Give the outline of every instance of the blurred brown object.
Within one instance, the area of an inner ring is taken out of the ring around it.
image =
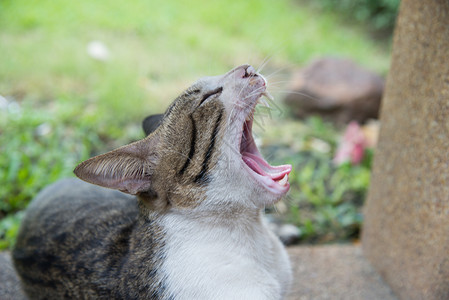
[[[312,115],[319,115],[333,122],[346,124],[352,121],[363,123],[369,119],[374,119],[378,117],[379,109],[384,87],[384,80],[379,76],[367,70],[347,59],[342,59],[329,57],[317,60],[295,73],[289,87],[290,93],[288,93],[285,99],[285,103],[289,106],[293,114],[300,119]]]
[[[420,0],[402,0],[393,45],[392,66],[387,80],[386,91],[382,106],[380,136],[374,159],[372,180],[365,210],[365,219],[362,241],[364,254],[383,277],[400,299],[449,299],[449,111],[449,2],[445,0],[426,1]]]

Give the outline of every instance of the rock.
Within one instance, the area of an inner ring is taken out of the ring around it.
[[[302,234],[301,230],[293,224],[283,224],[282,221],[271,214],[266,214],[265,218],[271,231],[282,241],[284,245],[292,245],[298,241]]]
[[[277,233],[284,245],[291,245],[298,241],[301,236],[301,231],[299,228],[292,224],[283,224],[278,228],[278,232]]]
[[[357,65],[353,62],[347,59],[331,58],[324,58],[315,61],[295,74],[289,88],[292,91],[286,95],[285,102],[296,117],[303,118],[312,115],[319,115],[331,121],[338,123],[348,123],[351,121],[356,121],[362,123],[369,119],[377,118],[379,111],[384,85],[384,80],[377,75]]]
[[[424,0],[402,0],[394,37],[392,59],[381,115],[381,128],[373,165],[372,179],[364,213],[365,217],[362,239],[364,254],[401,299],[449,299],[449,93],[449,65],[448,60],[449,38],[449,2],[445,0],[428,1]]]

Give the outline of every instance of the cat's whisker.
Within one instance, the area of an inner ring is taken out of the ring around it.
[[[252,97],[261,93],[261,91],[262,91],[266,88],[264,87],[260,87],[256,89],[243,98],[242,100],[246,100],[248,98]]]
[[[255,70],[243,65],[220,77],[206,78],[195,83],[171,104],[164,115],[146,120],[144,127],[148,137],[81,162],[73,172],[86,183],[74,178],[56,183],[34,199],[24,216],[13,255],[24,288],[31,296],[36,295],[51,299],[61,299],[68,295],[78,295],[77,298],[128,298],[132,295],[140,299],[175,296],[179,298],[217,299],[223,296],[234,299],[280,299],[286,294],[290,281],[288,256],[278,239],[265,233],[269,230],[264,222],[258,221],[263,210],[288,192],[287,180],[292,166],[271,166],[261,155],[254,140],[253,125],[256,121],[255,101],[266,93],[265,79],[255,75],[247,76]],[[229,260],[223,272],[222,256],[243,257],[246,263],[242,265],[239,260]],[[252,255],[251,248],[272,250],[258,252],[256,256]],[[216,253],[205,261],[203,253]],[[266,66],[270,58],[266,58],[258,70]],[[186,253],[191,257],[200,259],[185,259]],[[238,284],[243,278],[248,284]],[[118,190],[124,193],[114,192],[105,188]],[[49,258],[57,264],[49,264]]]
[[[243,91],[247,88],[249,84],[249,79],[241,88],[239,92],[238,93],[238,97],[239,99]]]
[[[262,70],[272,58],[274,56],[270,55],[268,56],[265,57],[265,58],[257,69],[256,73],[260,73]]]
[[[289,90],[285,90],[285,89],[283,90],[277,90],[274,92],[278,93],[287,94],[291,94],[300,95],[305,97],[311,100],[319,100],[318,98],[306,93],[295,91]]]
[[[267,75],[264,75],[266,79],[272,78],[275,75],[289,68],[287,67],[281,67],[283,68],[279,68],[275,71],[274,71],[271,73]]]
[[[278,85],[283,84],[283,85],[288,84],[291,82],[287,80],[279,80],[277,81],[270,81],[270,86],[269,86],[270,88],[275,87]]]
[[[249,107],[247,104],[243,103],[236,103],[235,105],[236,107],[241,109],[243,110]]]
[[[281,214],[278,209],[275,203],[273,206],[272,206],[274,210],[276,215],[280,216]]]

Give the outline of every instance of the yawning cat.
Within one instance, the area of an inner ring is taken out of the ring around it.
[[[249,65],[242,65],[221,76],[203,78],[195,83],[177,98],[158,121],[153,132],[144,139],[90,159],[76,167],[75,175],[93,185],[74,179],[63,180],[48,187],[33,200],[26,212],[13,254],[15,266],[21,277],[24,289],[31,299],[282,299],[286,294],[291,278],[291,270],[286,252],[279,240],[269,231],[262,218],[263,208],[278,201],[289,190],[288,175],[291,170],[291,165],[271,166],[261,156],[252,136],[252,126],[255,107],[261,97],[266,95],[266,80]],[[119,190],[123,193],[102,187]]]

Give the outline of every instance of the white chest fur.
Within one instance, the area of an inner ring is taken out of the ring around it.
[[[165,282],[168,291],[172,292],[176,299],[281,299],[285,296],[291,280],[291,270],[287,254],[282,244],[269,230],[260,216],[253,221],[236,219],[217,222],[217,218],[212,220],[197,219],[179,214],[171,214],[164,217],[163,226],[166,231],[165,240],[166,254],[162,267],[163,271],[167,277]]]

